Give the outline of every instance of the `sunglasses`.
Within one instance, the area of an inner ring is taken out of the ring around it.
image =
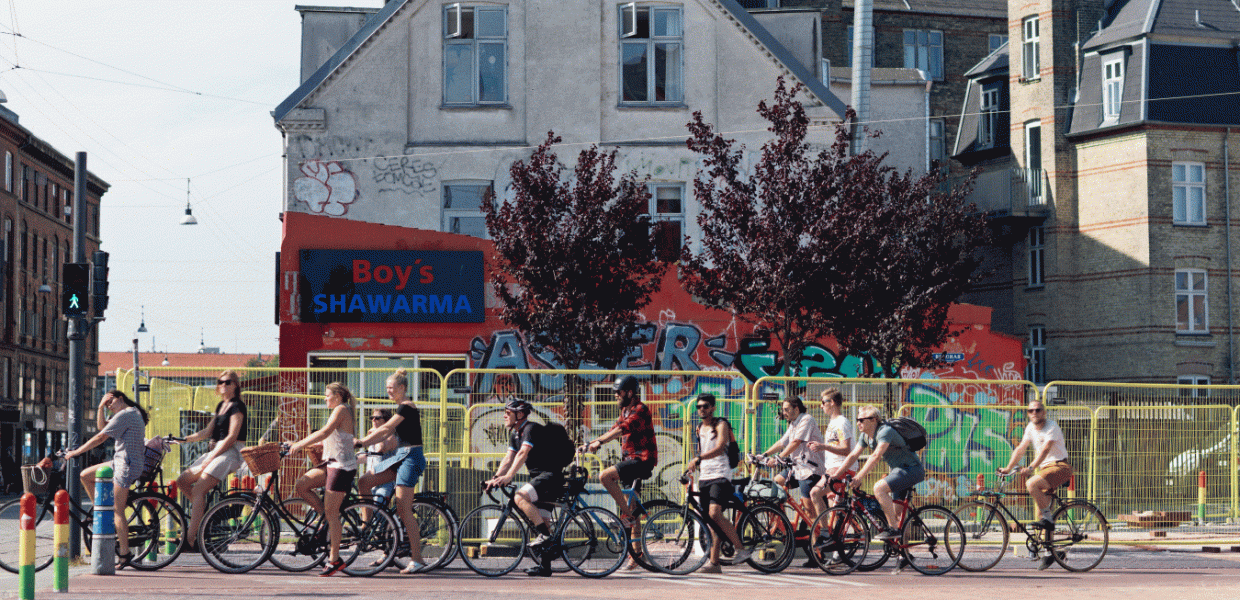
[[[373,416],[372,415],[371,420],[380,421],[386,421],[388,417],[377,416]]]
[[[1037,408],[1035,409],[1027,409],[1026,412],[1029,413],[1040,413],[1045,412],[1045,408]]]
[[[872,417],[868,417],[858,418],[857,421],[859,423],[865,422],[865,421],[873,419],[874,420],[878,420],[878,417],[870,416]]]
[[[705,404],[699,404],[695,407],[699,410],[713,408],[713,405]]]
[[[218,380],[216,385],[229,385],[235,383],[231,380]]]

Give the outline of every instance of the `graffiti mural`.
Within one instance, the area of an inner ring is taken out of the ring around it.
[[[349,208],[360,196],[356,176],[339,162],[311,160],[302,163],[300,169],[303,175],[292,182],[293,196],[295,200],[306,204],[311,212],[336,217],[343,216],[348,213]]]
[[[927,471],[927,480],[917,488],[919,494],[953,500],[967,495],[974,489],[976,473],[990,473],[1007,464],[1013,450],[1012,436],[1020,437],[1022,425],[1015,422],[1013,410],[999,407],[998,399],[986,394],[964,397],[960,394],[949,395],[929,386],[911,385],[905,395],[904,404],[914,406],[911,416],[925,427],[927,434],[927,445],[922,455]],[[996,404],[996,408],[956,408],[959,404],[972,405]],[[1004,406],[1022,405],[1004,402]]]
[[[375,183],[379,185],[379,192],[390,191],[419,195],[436,192],[437,188],[437,170],[433,163],[418,158],[405,156],[379,157],[372,161],[373,172],[372,176]]]

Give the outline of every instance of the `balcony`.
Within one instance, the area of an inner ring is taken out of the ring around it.
[[[1008,167],[986,170],[979,174],[969,200],[974,203],[981,212],[992,218],[1044,218],[1049,210],[1049,186],[1045,170]]]

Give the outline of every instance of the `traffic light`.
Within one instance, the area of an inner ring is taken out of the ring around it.
[[[62,267],[62,304],[63,314],[68,317],[80,318],[87,316],[88,306],[88,298],[90,287],[90,277],[89,264],[83,263],[65,263]]]
[[[93,267],[92,297],[91,303],[96,317],[102,318],[108,305],[108,263],[109,253],[104,251],[94,251],[92,255]]]

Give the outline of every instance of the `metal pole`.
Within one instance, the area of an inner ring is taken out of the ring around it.
[[[75,448],[81,445],[84,436],[83,403],[84,387],[83,383],[85,350],[85,339],[88,326],[84,319],[68,318],[69,361],[68,383],[69,391],[69,447]],[[86,152],[77,152],[75,160],[73,206],[73,242],[72,247],[73,263],[86,263],[85,234],[86,208]],[[82,459],[75,459],[70,462],[66,484],[73,506],[81,506],[82,490],[77,475],[80,471]],[[81,556],[81,536],[80,527],[76,519],[70,519],[69,553],[75,560]]]

